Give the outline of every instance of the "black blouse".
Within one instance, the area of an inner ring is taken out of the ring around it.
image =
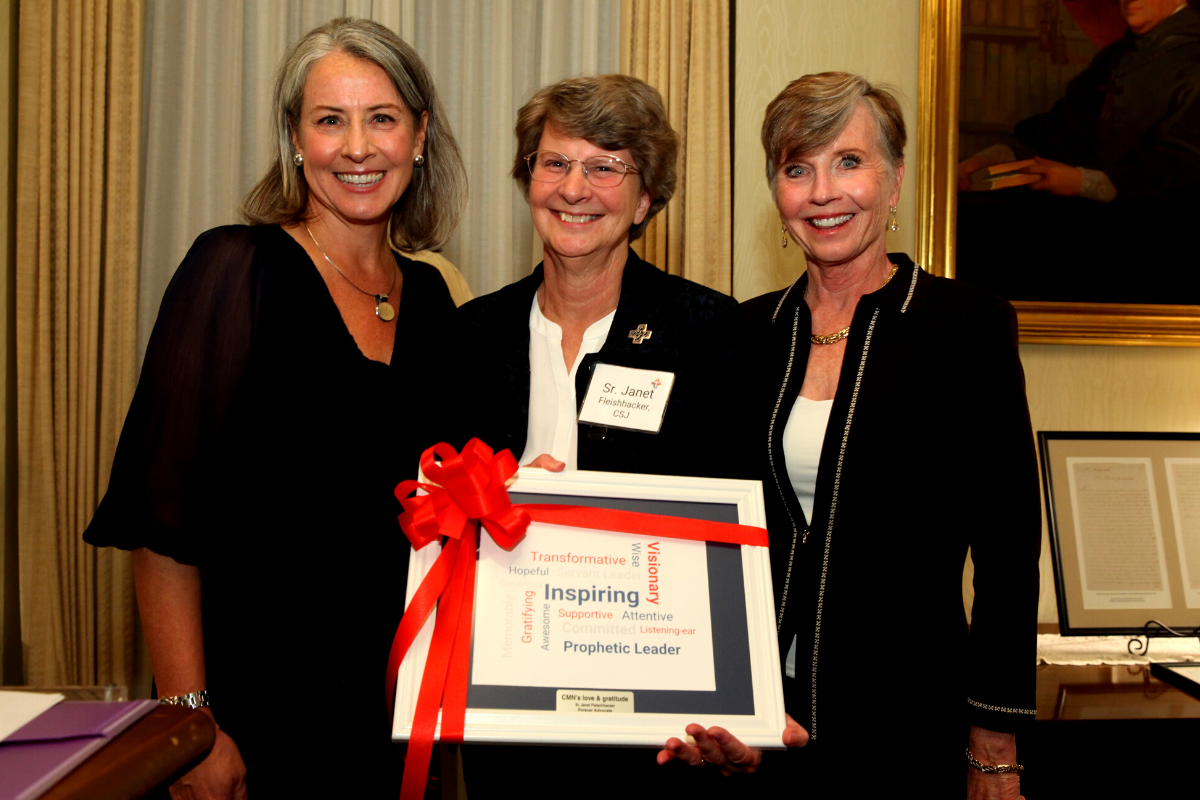
[[[403,611],[409,547],[396,521],[395,484],[414,475],[440,404],[430,401],[439,339],[428,334],[446,322],[455,305],[435,268],[398,257],[403,277],[391,366],[364,357],[347,328],[320,275],[305,250],[278,226],[216,228],[199,237],[176,273],[164,297],[138,385],[118,446],[109,488],[84,538],[92,544],[130,549],[143,546],[201,569],[208,687],[216,719],[242,749],[251,790],[277,792],[292,786],[308,794],[325,785],[338,792],[388,786],[401,775],[389,741],[390,717],[382,696],[389,643]],[[322,754],[314,760],[307,751],[319,744]]]

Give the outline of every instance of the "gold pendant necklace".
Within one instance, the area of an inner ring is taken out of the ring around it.
[[[817,345],[830,345],[847,338],[850,331],[850,324],[835,333],[825,335],[813,334],[810,335],[810,343]],[[892,264],[891,272],[881,285],[876,291],[886,286],[898,272],[898,265]]]
[[[386,294],[374,294],[363,289],[353,282],[330,258],[321,247],[311,232],[306,223],[303,223],[306,231],[325,260],[355,289],[375,299],[376,303],[375,313],[380,320],[385,323],[390,322],[395,316],[395,309],[388,301],[389,295],[394,292],[396,284],[396,276],[393,272],[393,283]]]

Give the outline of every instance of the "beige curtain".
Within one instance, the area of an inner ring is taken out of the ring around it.
[[[407,0],[405,6],[413,5],[413,26],[399,31],[421,55],[434,78],[461,148],[470,184],[469,202],[459,227],[445,248],[444,255],[460,268],[477,294],[490,293],[529,274],[531,267],[542,260],[542,243],[533,229],[527,203],[509,174],[515,150],[514,127],[517,109],[540,87],[580,73],[607,73],[619,70],[620,4],[614,0],[495,0],[485,3],[474,0]]]
[[[21,1],[19,21],[16,244],[16,281],[18,517],[21,623],[25,680],[29,685],[131,683],[135,631],[129,553],[86,546],[80,538],[107,483],[115,445],[135,384],[141,55],[143,9],[141,0]]]
[[[268,165],[271,98],[275,70],[288,44],[313,27],[339,15],[369,17],[391,28],[415,48],[430,69],[463,155],[470,184],[466,213],[439,260],[452,286],[467,282],[455,298],[494,291],[526,275],[541,258],[541,244],[533,230],[526,202],[508,174],[513,157],[515,112],[537,88],[570,75],[619,70],[620,0],[275,0],[212,0],[184,3],[173,0],[148,0],[144,190],[139,349],[143,353],[166,285],[195,237],[210,227],[238,222],[237,205]]]
[[[683,140],[678,163],[679,179],[674,198],[647,228],[644,235],[634,246],[641,256],[667,271],[729,294],[732,289],[731,265],[732,163],[731,150],[729,0],[622,0],[621,71],[646,81],[660,91],[666,103],[669,119]]]

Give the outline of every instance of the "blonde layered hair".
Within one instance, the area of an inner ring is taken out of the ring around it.
[[[818,151],[833,142],[848,125],[855,109],[861,105],[866,108],[877,124],[880,149],[894,178],[898,167],[903,163],[906,140],[906,128],[899,103],[887,86],[872,84],[859,75],[842,72],[827,72],[807,75],[793,81],[768,105],[761,131],[761,139],[766,155],[766,173],[773,195],[780,167],[788,160]]]
[[[417,53],[391,30],[370,20],[336,18],[308,32],[290,47],[278,71],[273,98],[273,160],[266,173],[246,197],[241,210],[244,219],[251,225],[298,223],[305,220],[308,209],[308,187],[301,166],[294,165],[291,133],[299,120],[307,78],[315,62],[336,51],[374,63],[388,75],[418,126],[423,112],[428,114],[424,146],[425,166],[414,169],[411,183],[392,209],[389,231],[390,246],[395,250],[411,251],[441,248],[457,225],[466,198],[466,177],[457,143],[448,125],[432,79]]]
[[[641,80],[627,75],[611,74],[569,78],[541,89],[519,110],[515,129],[517,147],[512,174],[527,199],[532,178],[524,158],[537,150],[545,127],[550,123],[566,135],[580,138],[608,151],[629,149],[643,190],[650,195],[651,203],[646,218],[629,228],[629,241],[636,240],[654,215],[664,207],[673,195],[676,184],[676,161],[680,140],[670,124],[659,92]]]

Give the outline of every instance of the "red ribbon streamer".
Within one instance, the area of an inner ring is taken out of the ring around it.
[[[422,472],[439,486],[406,479],[394,490],[404,509],[397,519],[415,551],[446,538],[442,552],[417,589],[397,629],[389,655],[386,680],[386,704],[391,710],[399,668],[412,643],[433,609],[440,606],[418,696],[403,775],[401,800],[419,800],[424,795],[439,709],[442,713],[441,742],[463,743],[475,577],[477,525],[482,525],[500,547],[510,551],[524,536],[530,521],[670,538],[767,546],[767,530],[758,527],[591,507],[541,504],[512,505],[505,484],[517,472],[518,465],[508,449],[496,454],[482,441],[473,438],[460,453],[444,442],[425,450],[421,460]],[[427,490],[427,495],[407,497],[418,488]]]

